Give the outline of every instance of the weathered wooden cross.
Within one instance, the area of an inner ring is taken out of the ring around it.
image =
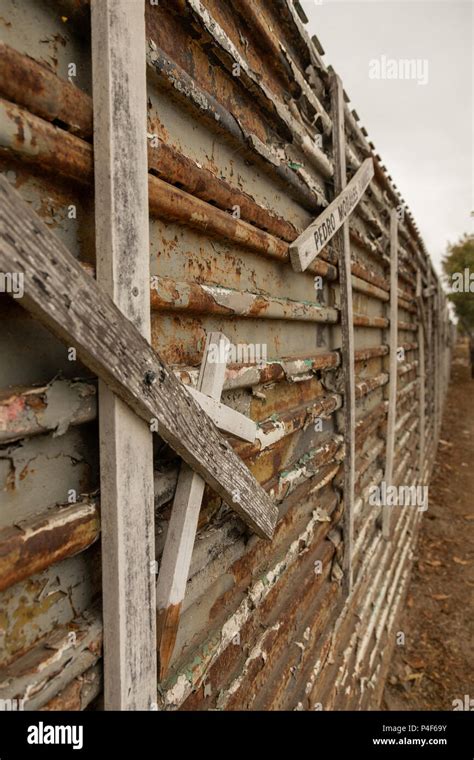
[[[183,462],[179,475],[157,582],[157,637],[159,656],[159,675],[161,680],[165,677],[174,648],[178,629],[181,606],[184,598],[205,484],[201,476]],[[257,427],[253,421],[219,402],[224,383],[228,349],[230,342],[224,334],[217,332],[212,332],[208,334],[197,385],[199,398],[204,395],[209,401],[209,410],[217,426],[245,440],[252,442],[256,439]],[[234,498],[239,498],[238,490],[234,490]],[[195,396],[194,389],[189,389]]]
[[[238,513],[260,537],[272,538],[279,510],[196,401],[196,395],[211,410],[217,422],[238,436],[243,424],[242,420],[201,392],[188,393],[182,384],[140,333],[57,238],[5,178],[0,177],[0,271],[20,273],[24,279],[24,295],[21,304],[68,346],[75,345],[78,358],[107,384],[139,417],[156,426],[156,431],[183,459],[196,472]]]

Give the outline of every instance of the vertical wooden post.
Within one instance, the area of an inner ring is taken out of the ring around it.
[[[434,398],[434,435],[435,441],[434,450],[436,453],[438,442],[440,423],[440,390],[441,386],[440,367],[440,306],[439,287],[434,276],[435,288],[435,292],[432,298],[433,308],[434,329],[433,342],[433,360]]]
[[[444,312],[443,292],[440,280],[438,277],[437,286],[438,322],[438,341],[439,381],[438,406],[438,437],[440,437],[444,404],[445,383],[444,370],[444,329],[445,325]]]
[[[423,322],[422,303],[423,293],[421,269],[417,269],[417,278],[416,291],[418,303],[418,367],[419,389],[419,461],[418,465],[419,473],[419,483],[424,485],[425,453],[425,336]]]
[[[146,338],[150,341],[150,298],[147,157],[147,135],[144,0],[91,0],[93,81],[96,249],[98,282]],[[154,563],[155,559],[152,437],[148,425],[127,408],[101,381],[99,392],[104,649],[105,709],[148,709],[156,699],[156,631]]]
[[[398,222],[396,210],[392,208],[390,216],[390,312],[389,343],[389,390],[385,471],[384,478],[387,488],[392,485],[395,442],[397,385],[398,363],[397,355],[398,341]],[[388,539],[390,534],[390,506],[384,505],[382,511],[382,531],[384,538]]]
[[[334,238],[339,254],[339,273],[341,316],[341,340],[342,366],[344,374],[344,443],[345,447],[344,468],[344,516],[343,520],[344,538],[344,554],[343,563],[345,591],[349,594],[352,588],[353,519],[355,472],[355,389],[354,342],[351,267],[351,256],[349,232],[349,223],[347,220]],[[331,76],[331,107],[333,126],[334,189],[336,194],[340,193],[347,184],[346,169],[344,121],[344,100],[342,82],[334,71]]]
[[[427,323],[427,333],[426,337],[428,377],[427,388],[428,395],[427,404],[430,429],[430,436],[428,441],[430,448],[430,464],[432,458],[431,441],[435,436],[434,420],[435,416],[434,389],[434,384],[433,345],[433,299],[431,296],[427,301],[426,319]],[[431,266],[429,263],[427,274],[427,285],[428,291],[431,287],[432,281],[432,275]]]
[[[447,305],[447,300],[444,291],[442,295],[443,301],[443,355],[444,377],[443,404],[443,412],[445,407],[449,382],[449,342],[450,338],[449,333],[449,315]]]

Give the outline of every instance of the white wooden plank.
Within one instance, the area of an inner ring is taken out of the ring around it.
[[[389,373],[388,406],[386,452],[385,471],[384,478],[387,488],[393,484],[393,470],[395,443],[397,386],[398,365],[397,360],[398,336],[398,221],[396,209],[392,209],[390,215],[390,312],[389,317],[390,321],[389,338]],[[390,535],[391,507],[385,504],[382,509],[382,531],[384,538],[388,539]]]
[[[374,174],[373,160],[369,156],[363,163],[347,185],[323,212],[301,234],[291,245],[289,249],[291,263],[295,271],[300,272],[304,271],[324,248],[348,218],[361,199]]]
[[[190,386],[184,386],[189,393],[193,396],[203,410],[219,429],[243,440],[254,443],[257,433],[257,425],[251,419],[209,396]]]
[[[93,81],[95,197],[97,281],[144,336],[150,341],[150,323],[147,149],[144,0],[92,0],[91,7]],[[156,700],[157,678],[155,639],[155,587],[152,569],[155,557],[152,436],[149,426],[122,402],[101,380],[99,392],[104,648],[104,700],[106,710],[148,709]]]
[[[184,598],[205,484],[204,480],[183,462],[179,475],[157,582],[157,640],[159,656],[159,676],[161,681],[165,676],[173,653],[178,629],[181,605]],[[225,347],[231,343],[222,333],[208,333],[198,381],[198,390],[212,399],[218,399],[222,391],[225,377],[226,361],[210,361],[212,347]],[[217,356],[225,356],[225,352],[218,352]]]
[[[335,239],[339,256],[339,273],[341,312],[342,367],[344,371],[344,444],[345,448],[344,467],[344,514],[343,518],[344,546],[343,566],[344,576],[343,582],[346,593],[350,594],[352,587],[352,571],[355,465],[355,389],[354,342],[350,239],[349,234],[349,226],[347,218]],[[346,187],[346,172],[344,118],[344,102],[342,82],[334,72],[331,76],[331,106],[333,126],[334,174],[335,192],[339,193]]]

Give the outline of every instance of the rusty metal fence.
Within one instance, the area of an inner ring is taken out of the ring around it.
[[[452,337],[445,297],[415,222],[344,91],[342,129],[347,182],[370,157],[375,174],[348,221],[353,339],[354,428],[346,427],[347,366],[342,349],[340,272],[342,258],[335,236],[304,272],[293,271],[289,247],[337,195],[334,100],[330,91],[334,75],[316,38],[309,39],[297,5],[289,0],[145,0],[147,87],[151,344],[184,384],[195,387],[208,333],[225,333],[235,350],[224,376],[222,403],[258,423],[254,442],[229,437],[232,447],[278,507],[279,519],[271,542],[260,538],[206,485],[172,657],[157,686],[156,708],[194,710],[367,709],[378,705],[395,638],[397,617],[406,591],[423,505],[389,506],[373,498],[377,486],[427,486],[435,455],[449,371]],[[97,379],[10,295],[1,294],[0,441],[0,700],[21,700],[26,709],[80,709],[103,702],[100,466]],[[97,269],[94,206],[93,81],[89,3],[85,0],[0,0],[0,160],[2,174],[92,276]],[[179,458],[158,438],[153,451],[156,558],[159,568],[179,469]],[[355,444],[353,499],[347,496],[347,435]]]

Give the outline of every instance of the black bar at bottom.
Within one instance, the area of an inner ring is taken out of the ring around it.
[[[472,712],[463,710],[450,712],[238,712],[92,712],[0,712],[0,760],[16,760],[24,757],[99,758],[107,760],[117,757],[129,756],[134,760],[144,757],[179,752],[217,754],[221,757],[237,752],[243,759],[260,751],[267,757],[276,747],[283,753],[293,745],[291,756],[317,758],[324,754],[338,759],[346,753],[364,757],[452,758],[458,760],[474,758]]]

